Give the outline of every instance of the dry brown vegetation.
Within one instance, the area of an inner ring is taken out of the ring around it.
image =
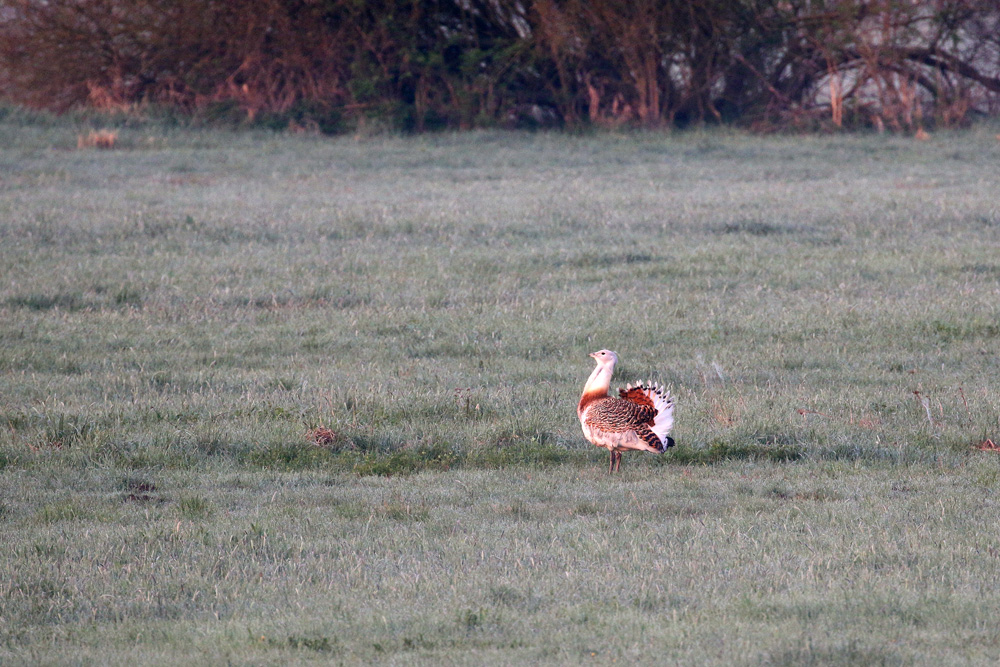
[[[579,125],[655,127],[705,122],[735,122],[759,128],[864,126],[907,132],[966,123],[972,115],[996,113],[1000,91],[1000,7],[992,0],[844,0],[640,1],[528,0],[359,1],[250,0],[241,3],[188,0],[72,0],[57,3],[11,0],[0,22],[0,93],[16,103],[59,110],[83,106],[122,111],[150,103],[215,117],[333,133],[370,122],[410,130],[498,125]]]
[[[115,147],[118,135],[117,132],[110,130],[92,130],[85,134],[79,135],[77,139],[77,149],[89,148],[112,149]]]

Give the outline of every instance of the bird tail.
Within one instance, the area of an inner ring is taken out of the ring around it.
[[[661,453],[675,444],[668,435],[673,425],[673,417],[674,403],[669,391],[658,384],[643,382],[635,386],[629,385],[624,389],[618,390],[621,397],[654,410],[652,421],[647,423],[650,429],[657,439],[657,450]]]
[[[654,384],[651,397],[657,411],[651,429],[661,442],[661,453],[674,444],[674,440],[668,434],[672,428],[674,420],[673,414],[674,410],[674,401],[668,390]]]

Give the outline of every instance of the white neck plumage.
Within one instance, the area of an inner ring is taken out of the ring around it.
[[[613,365],[597,365],[589,377],[586,383],[583,391],[584,395],[591,394],[599,394],[606,395],[609,391],[614,368]]]

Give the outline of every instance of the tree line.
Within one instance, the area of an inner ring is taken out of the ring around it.
[[[369,122],[414,131],[491,126],[682,126],[694,123],[734,123],[759,128],[874,127],[902,131],[964,124],[975,116],[1000,112],[1000,3],[992,0],[79,0],[3,0],[0,4],[0,96],[13,103],[61,111],[82,107],[128,110],[144,105],[166,106],[187,114],[228,115],[248,121],[301,126],[334,133]]]

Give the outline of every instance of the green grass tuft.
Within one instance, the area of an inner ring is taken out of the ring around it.
[[[250,451],[246,456],[247,462],[253,465],[278,471],[296,471],[323,468],[329,466],[336,458],[336,454],[327,449],[308,444],[294,443],[292,444],[278,444],[263,448]]]
[[[406,475],[428,470],[445,471],[450,469],[460,462],[460,457],[451,446],[441,443],[400,449],[388,454],[369,453],[354,465],[353,471],[360,476],[370,475],[383,476]]]
[[[786,462],[800,460],[805,454],[804,447],[787,444],[770,444],[713,442],[707,447],[701,448],[679,445],[671,449],[658,460],[665,464],[671,463],[692,464],[713,464],[728,461],[740,460]]]
[[[463,460],[463,463],[470,466],[488,468],[499,468],[511,466],[545,466],[558,465],[580,458],[578,454],[554,443],[540,442],[533,438],[529,440],[483,447],[471,450]]]
[[[211,516],[213,509],[211,503],[201,496],[187,496],[179,498],[178,507],[181,516],[189,520],[203,520]]]
[[[328,637],[306,637],[295,635],[291,635],[286,640],[287,646],[293,649],[300,649],[320,653],[334,653],[337,649],[337,645],[336,638],[332,639]]]

